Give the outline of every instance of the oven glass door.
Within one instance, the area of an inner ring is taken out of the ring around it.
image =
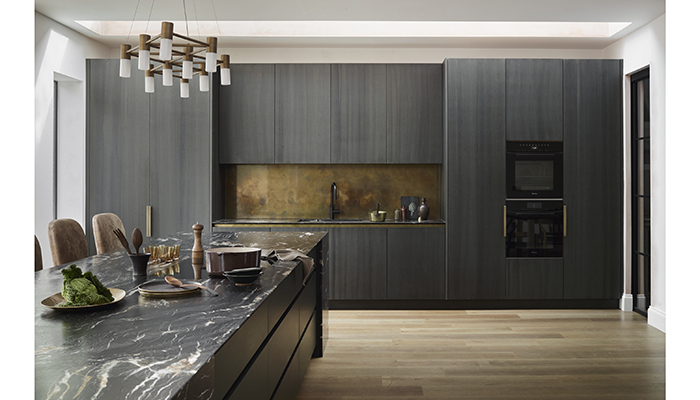
[[[505,228],[506,244],[506,257],[563,257],[563,201],[507,201],[506,206],[506,224]]]
[[[563,198],[563,158],[561,153],[542,153],[538,154],[506,153],[507,167],[506,180],[507,186],[506,191],[507,198]]]

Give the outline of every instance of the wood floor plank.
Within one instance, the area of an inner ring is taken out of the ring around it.
[[[428,399],[435,400],[474,399],[523,400],[527,399],[652,400],[665,398],[665,334],[649,326],[644,318],[636,314],[617,310],[408,310],[386,310],[376,311],[330,310],[329,315],[330,334],[324,358],[312,359],[296,400],[319,400]]]

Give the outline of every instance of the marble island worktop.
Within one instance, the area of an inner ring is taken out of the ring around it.
[[[126,297],[118,303],[82,311],[57,311],[40,305],[43,299],[60,291],[63,278],[61,272],[68,264],[35,272],[35,398],[47,399],[147,399],[220,398],[220,394],[214,396],[214,355],[290,274],[301,267],[298,261],[279,261],[271,265],[263,260],[264,273],[254,285],[242,287],[236,286],[227,279],[208,277],[204,268],[199,282],[217,291],[218,297],[202,291],[187,296],[167,298],[153,298],[141,296],[136,286],[148,280],[160,279],[153,268],[147,278],[134,278],[129,258],[123,249],[74,262],[85,272],[92,271],[106,287],[125,289]],[[307,254],[323,239],[325,233],[257,232],[232,232],[228,233],[204,233],[203,248],[241,245],[273,250],[290,249]],[[193,234],[186,232],[167,237],[146,241],[145,245],[181,245],[180,263],[168,267],[167,273],[182,279],[194,279],[194,270],[190,262]]]

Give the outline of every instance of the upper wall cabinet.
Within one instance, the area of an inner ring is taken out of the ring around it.
[[[275,69],[275,163],[330,163],[330,64],[276,64]]]
[[[506,140],[562,140],[563,119],[562,106],[562,60],[552,59],[506,59]]]
[[[437,164],[442,163],[443,140],[442,123],[443,83],[442,64],[389,64],[387,68],[387,163],[428,163]]]
[[[386,98],[387,78],[387,66],[383,64],[333,64],[331,73],[331,163],[387,163],[387,142],[386,138],[387,118]]]
[[[231,64],[231,85],[219,87],[219,163],[244,164],[270,164],[275,162],[275,129],[274,125],[275,117],[275,64]]]

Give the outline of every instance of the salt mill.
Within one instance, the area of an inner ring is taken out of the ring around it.
[[[194,234],[194,245],[192,249],[192,266],[194,270],[195,275],[195,279],[201,279],[201,270],[204,265],[204,253],[201,240],[202,233],[204,226],[198,222],[193,226]]]

